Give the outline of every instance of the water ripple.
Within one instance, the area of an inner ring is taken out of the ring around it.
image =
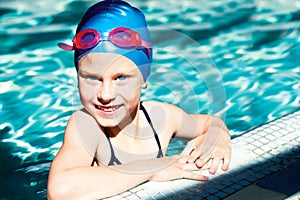
[[[154,46],[154,59],[147,89],[143,93],[143,100],[150,99],[169,102],[181,106],[188,112],[208,113],[226,116],[226,122],[232,132],[238,134],[273,119],[281,116],[299,108],[300,74],[300,6],[298,1],[277,0],[273,1],[241,0],[237,1],[229,0],[206,1],[202,0],[197,4],[193,1],[148,1],[131,0],[130,2],[143,10],[149,23]],[[81,107],[77,89],[76,71],[73,67],[73,54],[59,50],[56,45],[58,42],[72,39],[76,24],[86,8],[95,1],[54,0],[49,8],[49,2],[35,1],[29,4],[25,1],[14,1],[0,2],[0,74],[0,143],[8,154],[7,160],[16,161],[8,155],[15,155],[24,163],[37,162],[43,160],[51,160],[61,145],[64,129],[68,119],[73,111]],[[165,31],[154,28],[164,27]],[[171,35],[170,30],[174,31]]]

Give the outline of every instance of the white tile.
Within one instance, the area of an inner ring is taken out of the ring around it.
[[[260,141],[254,141],[252,144],[257,147],[259,147],[263,145]]]
[[[259,141],[263,143],[264,144],[266,144],[270,142],[270,140],[269,140],[264,137],[262,137]]]
[[[267,134],[266,136],[265,134],[265,138],[266,138],[271,141],[277,138],[271,134]]]
[[[264,153],[266,152],[262,150],[263,149],[258,148],[253,151],[253,152],[259,155],[263,154]]]

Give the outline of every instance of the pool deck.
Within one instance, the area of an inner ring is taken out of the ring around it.
[[[283,199],[294,200],[300,200],[300,110],[299,110],[276,120],[272,121],[232,139],[232,158],[230,170],[225,173],[219,171],[215,176],[210,176],[210,180],[206,182],[201,182],[183,179],[165,182],[147,182],[119,195],[109,198],[109,200],[129,199],[127,200],[144,199],[207,199],[212,200],[216,199],[237,200],[243,199],[244,200],[279,200]],[[205,171],[202,173],[209,175]]]

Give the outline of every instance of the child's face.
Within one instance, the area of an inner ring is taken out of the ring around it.
[[[108,127],[114,127],[122,123],[126,123],[132,120],[135,115],[140,102],[141,88],[144,82],[141,74],[136,65],[129,59],[120,55],[112,53],[91,53],[82,57],[79,62],[78,75],[78,82],[81,102],[85,108],[98,122],[101,126]]]

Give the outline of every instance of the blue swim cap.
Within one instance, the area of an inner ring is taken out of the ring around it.
[[[89,53],[96,52],[110,52],[122,55],[128,58],[136,64],[142,75],[145,82],[150,73],[150,67],[152,59],[152,50],[151,46],[149,33],[144,15],[141,11],[127,3],[123,1],[119,0],[106,0],[97,3],[90,7],[87,11],[83,17],[76,30],[76,34],[88,29],[93,29],[99,32],[101,38],[107,38],[109,33],[113,30],[120,27],[124,27],[133,30],[139,34],[141,38],[144,42],[148,43],[148,49],[144,48],[139,48],[131,49],[118,47],[108,40],[102,41],[100,42],[94,47],[85,51],[80,51],[77,49],[75,49],[74,57],[74,61],[76,69],[78,70],[78,63],[81,58],[85,55]]]

